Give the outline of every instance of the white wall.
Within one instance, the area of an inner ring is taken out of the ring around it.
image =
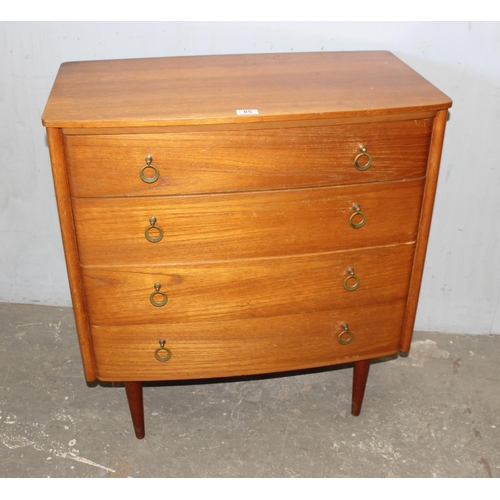
[[[0,23],[0,301],[69,305],[70,301],[45,135],[40,118],[58,67],[62,61],[209,54],[301,51],[390,50],[446,93],[454,100],[445,140],[440,180],[417,321],[416,329],[452,332],[500,333],[500,171],[497,149],[500,143],[500,23],[368,23],[334,22],[184,23],[180,22],[140,23],[10,23]]]

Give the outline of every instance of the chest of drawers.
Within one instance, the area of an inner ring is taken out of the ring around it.
[[[347,363],[354,363],[352,414],[359,415],[371,359],[409,351],[429,231],[449,99],[389,52],[356,52],[352,53],[308,53],[166,58],[65,63],[61,66],[44,113],[74,311],[86,380],[124,382],[137,438],[145,437],[141,382],[239,376],[296,370]]]

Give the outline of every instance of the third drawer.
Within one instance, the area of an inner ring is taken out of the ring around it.
[[[361,306],[405,299],[408,289],[414,253],[414,243],[347,251],[264,259],[252,259],[147,267],[84,267],[82,271],[90,322],[96,325],[121,324],[171,323],[227,320],[239,318],[266,317]]]

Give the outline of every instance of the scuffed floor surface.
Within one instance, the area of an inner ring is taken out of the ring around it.
[[[0,477],[452,477],[500,477],[500,336],[475,336],[416,333],[410,357],[372,363],[361,417],[354,418],[349,414],[352,370],[348,367],[285,377],[271,377],[202,383],[148,385],[144,388],[146,436],[141,442],[134,437],[124,389],[120,384],[88,386],[84,381],[71,308],[0,304]]]

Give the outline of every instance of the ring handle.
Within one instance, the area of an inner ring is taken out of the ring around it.
[[[348,268],[347,271],[350,274],[345,279],[343,284],[345,289],[348,291],[353,291],[357,289],[359,287],[360,283],[360,279],[355,274],[355,272],[353,268]],[[351,281],[354,280],[354,282]],[[353,284],[348,284],[351,283]]]
[[[343,331],[339,334],[338,338],[338,342],[342,345],[346,345],[351,343],[354,337],[353,333],[349,330],[347,322],[342,324]]]
[[[152,155],[147,155],[145,158],[146,164],[140,169],[140,173],[139,174],[142,181],[149,184],[157,181],[159,177],[159,171],[157,167],[153,165],[152,164],[153,159]],[[152,169],[154,171],[154,175],[150,177],[146,176],[144,172],[148,169]]]
[[[163,231],[161,227],[155,225],[157,220],[156,217],[153,216],[149,218],[150,226],[145,229],[145,236],[148,241],[154,243],[159,242],[163,237]],[[154,229],[158,231],[158,234],[155,236],[151,235],[150,230]]]
[[[371,155],[367,153],[366,145],[363,144],[359,145],[359,151],[361,151],[361,153],[356,156],[354,160],[354,165],[357,170],[361,171],[365,171],[371,167],[372,163],[372,159]],[[359,161],[363,158],[367,158],[367,162],[364,164],[360,164]]]
[[[153,306],[157,307],[161,307],[165,306],[168,300],[168,297],[166,293],[160,291],[161,285],[160,283],[155,283],[154,285],[155,291],[151,293],[150,297],[150,301]],[[158,295],[162,296],[162,299],[158,301],[154,299]]]
[[[154,354],[156,359],[161,362],[165,362],[169,360],[171,357],[171,350],[165,347],[165,341],[166,340],[162,339],[159,341],[160,347],[156,349]]]
[[[349,221],[349,223],[353,229],[358,229],[365,225],[367,219],[366,215],[362,212],[360,207],[358,204],[354,204],[352,208],[356,211],[350,216]],[[361,220],[359,222],[355,222],[355,218],[358,216],[361,216]]]

